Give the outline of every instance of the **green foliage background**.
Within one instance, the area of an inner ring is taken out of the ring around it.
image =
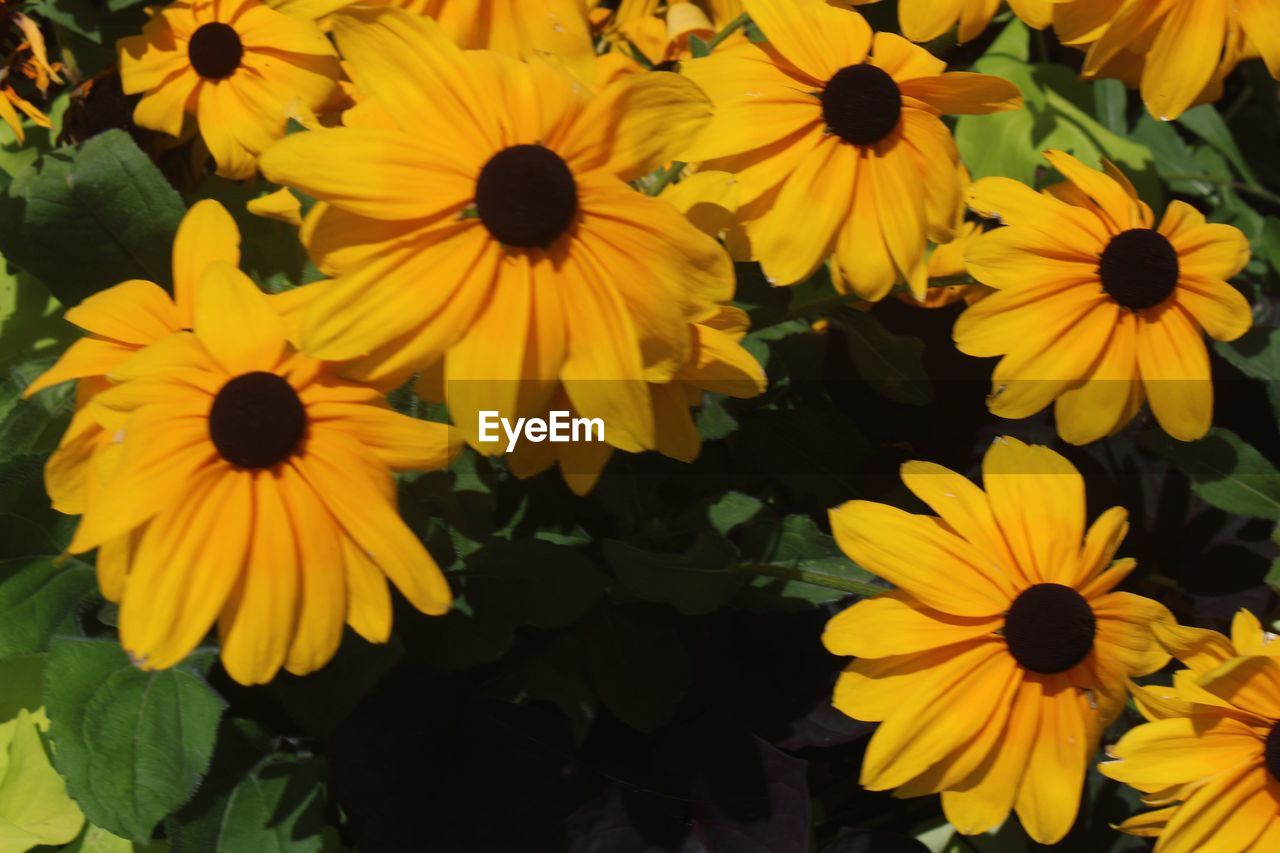
[[[697,415],[706,446],[696,464],[618,455],[588,498],[575,498],[554,473],[519,482],[498,463],[466,453],[451,471],[402,478],[401,510],[447,572],[458,598],[454,612],[432,620],[400,607],[392,643],[375,648],[350,635],[332,665],[307,679],[284,676],[264,689],[239,688],[220,671],[212,645],[168,673],[136,671],[115,642],[115,609],[98,597],[91,564],[61,558],[73,521],[49,510],[40,471],[71,415],[72,392],[59,387],[22,402],[19,392],[74,339],[60,312],[92,292],[131,277],[169,283],[169,246],[184,209],[198,198],[215,197],[234,212],[244,233],[246,270],[273,292],[318,277],[288,227],[244,214],[244,203],[274,187],[195,179],[148,155],[125,129],[109,129],[68,146],[39,131],[21,147],[0,127],[0,560],[0,723],[0,795],[0,850],[23,849],[24,814],[47,810],[49,832],[84,825],[61,849],[99,853],[134,851],[543,850],[828,851],[1028,851],[1016,820],[995,835],[962,841],[944,823],[935,798],[901,801],[857,788],[858,761],[870,728],[829,708],[830,687],[840,666],[817,642],[824,621],[843,603],[881,584],[838,552],[826,527],[826,509],[854,497],[914,506],[895,478],[899,461],[923,457],[972,473],[992,437],[1006,433],[1057,446],[1048,418],[1002,423],[984,413],[990,364],[956,354],[948,336],[955,309],[926,312],[890,301],[867,313],[846,310],[823,276],[795,289],[770,290],[754,266],[740,265],[738,301],[754,320],[746,346],[768,368],[770,390],[756,401],[709,400]],[[1120,163],[1155,209],[1178,197],[1248,234],[1255,257],[1237,282],[1255,306],[1256,329],[1215,351],[1219,427],[1199,443],[1176,443],[1145,420],[1096,448],[1059,448],[1087,474],[1091,515],[1120,502],[1136,521],[1122,553],[1142,561],[1130,588],[1165,601],[1185,623],[1222,627],[1240,605],[1276,617],[1275,525],[1280,519],[1280,328],[1280,175],[1277,85],[1253,62],[1230,77],[1223,100],[1161,124],[1119,82],[1080,83],[1077,54],[1004,18],[976,45],[932,44],[953,65],[1008,77],[1023,88],[1025,111],[955,121],[955,136],[974,177],[1001,174],[1041,186],[1053,180],[1038,152],[1051,147]],[[27,7],[47,23],[67,61],[88,77],[110,66],[113,39],[137,29],[141,10],[132,0],[42,0]],[[1108,828],[1136,809],[1134,797],[1091,773],[1079,824],[1062,849],[1124,852],[1149,846]],[[876,28],[893,29],[892,3],[867,8]],[[439,415],[399,394],[396,403],[419,416]],[[62,128],[66,93],[49,110]],[[826,335],[811,330],[820,315],[832,320]]]

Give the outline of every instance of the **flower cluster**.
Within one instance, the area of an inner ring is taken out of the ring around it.
[[[757,262],[770,284],[786,288],[820,279],[843,306],[893,298],[932,308],[961,302],[951,337],[962,354],[995,359],[987,408],[998,417],[1022,420],[1053,406],[1059,437],[1080,446],[1120,433],[1148,405],[1161,430],[1181,442],[1205,437],[1215,418],[1207,337],[1235,341],[1254,323],[1250,301],[1229,283],[1251,260],[1246,234],[1174,199],[1159,216],[1114,163],[1048,149],[1042,189],[1003,176],[970,180],[950,118],[1022,110],[1019,87],[998,76],[953,70],[923,43],[955,28],[960,43],[977,38],[1001,8],[998,0],[901,0],[901,35],[876,31],[856,8],[877,0],[628,0],[610,4],[571,0],[174,0],[117,45],[122,94],[138,96],[133,122],[182,142],[221,179],[252,182],[249,212],[289,222],[321,279],[268,294],[241,268],[241,236],[231,212],[208,197],[191,205],[172,242],[172,289],[136,278],[94,294],[65,313],[85,333],[25,393],[76,380],[75,413],[44,473],[53,507],[80,518],[69,553],[97,552],[98,587],[119,609],[120,642],[141,669],[175,667],[216,628],[224,670],[243,685],[319,670],[337,653],[345,627],[378,644],[392,635],[393,587],[421,614],[445,615],[454,595],[433,556],[398,510],[397,473],[446,469],[465,445],[526,479],[556,466],[576,494],[590,493],[617,451],[694,461],[704,441],[694,415],[708,393],[746,399],[767,391],[766,371],[747,346],[751,317],[735,300],[735,264]],[[932,515],[859,499],[830,510],[831,531],[846,556],[894,588],[853,603],[829,621],[822,641],[833,655],[851,656],[831,700],[848,717],[878,723],[861,766],[861,786],[905,797],[939,794],[947,818],[966,835],[996,829],[1014,812],[1036,842],[1055,844],[1075,825],[1088,767],[1130,697],[1149,721],[1120,738],[1100,772],[1140,789],[1156,811],[1127,820],[1122,830],[1159,837],[1159,852],[1280,849],[1280,663],[1256,619],[1237,617],[1233,639],[1179,625],[1162,603],[1117,589],[1137,563],[1116,557],[1128,532],[1127,510],[1113,506],[1088,524],[1084,477],[1050,449],[1002,437],[984,455],[981,486],[937,464],[908,462],[901,479]],[[1084,77],[1116,76],[1138,87],[1151,113],[1165,120],[1216,96],[1226,73],[1255,55],[1280,77],[1280,13],[1268,0],[1009,0],[1015,16],[1085,50]],[[484,415],[515,421],[558,412],[607,424],[603,440],[511,445],[484,439]],[[24,33],[24,67],[41,89],[59,77],[28,17],[0,8]],[[442,405],[450,423],[419,419],[392,408],[393,392]],[[0,117],[21,134],[15,107],[44,121],[0,76]],[[1186,665],[1169,687],[1137,686],[1174,658]]]

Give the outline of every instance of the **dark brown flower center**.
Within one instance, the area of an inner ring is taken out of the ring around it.
[[[507,148],[494,155],[483,168],[476,186],[475,204],[480,219],[492,235],[504,245],[525,248],[548,247],[569,227],[578,209],[576,180],[565,161],[553,151],[540,145],[523,144]]]
[[[1272,727],[1265,740],[1264,755],[1264,761],[1266,769],[1275,780],[1280,781],[1280,722],[1276,722]]]
[[[210,22],[199,27],[189,40],[188,55],[192,66],[198,75],[207,79],[220,79],[229,76],[239,67],[244,51],[240,37],[232,26],[221,22]]]
[[[827,83],[820,96],[826,125],[830,132],[855,145],[873,145],[891,134],[901,118],[902,98],[898,85],[888,73],[871,64],[860,64],[842,68]]]
[[[235,466],[252,469],[268,468],[283,461],[295,452],[306,430],[307,418],[305,409],[295,390],[286,380],[273,373],[259,371],[236,376],[225,384],[215,398],[208,417],[210,437],[221,457]]]
[[[1043,583],[1029,587],[1016,598],[1006,616],[1003,632],[1010,653],[1023,668],[1039,674],[1054,674],[1067,671],[1084,660],[1092,648],[1096,632],[1096,619],[1087,601],[1071,587],[1053,583]]]
[[[1101,255],[1098,271],[1105,291],[1120,305],[1135,310],[1154,307],[1169,297],[1175,289],[1180,271],[1178,255],[1166,237],[1153,229],[1139,228],[1125,231],[1113,237]]]

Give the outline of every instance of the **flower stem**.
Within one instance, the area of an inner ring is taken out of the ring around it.
[[[749,15],[744,12],[734,19],[706,43],[706,48],[708,52],[713,50],[731,35],[738,30],[745,26],[749,19]]]
[[[789,566],[770,564],[747,564],[739,563],[732,567],[733,571],[791,581],[796,581],[863,596],[877,596],[889,591],[885,587],[835,575]]]
[[[1224,177],[1194,173],[1167,172],[1160,175],[1167,181],[1181,180],[1194,181],[1202,181],[1224,187],[1229,187],[1243,194],[1250,195],[1280,207],[1280,195],[1261,187],[1255,187],[1243,182]]]

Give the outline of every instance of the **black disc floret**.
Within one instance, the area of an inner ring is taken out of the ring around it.
[[[1273,724],[1265,740],[1264,753],[1264,763],[1267,770],[1274,780],[1280,781],[1280,721]]]
[[[235,376],[223,386],[215,398],[208,416],[209,436],[222,458],[236,466],[249,469],[267,468],[282,462],[295,452],[306,431],[307,419],[305,408],[293,387],[284,379],[273,373],[257,371]]]
[[[902,97],[898,85],[888,73],[870,63],[843,67],[827,83],[820,95],[824,118],[830,132],[855,145],[873,145],[891,134],[899,123],[902,109]]]
[[[206,79],[220,79],[230,76],[240,65],[244,51],[242,42],[238,33],[232,26],[221,22],[210,22],[199,27],[190,38],[188,46],[189,61],[197,74]]]
[[[565,161],[549,148],[534,144],[522,144],[506,148],[492,157],[483,168],[476,185],[475,204],[479,218],[492,235],[503,245],[524,248],[548,247],[570,226],[578,209],[577,185],[573,175]]]
[[[1101,255],[1098,271],[1104,291],[1122,306],[1135,311],[1160,305],[1172,294],[1177,284],[1180,270],[1178,255],[1168,239],[1157,231],[1145,228],[1137,228],[1122,232],[1113,237]]]
[[[1006,616],[1003,632],[1010,653],[1023,668],[1039,674],[1054,674],[1067,671],[1084,660],[1092,648],[1096,632],[1096,618],[1087,601],[1071,587],[1053,583],[1041,583],[1029,587],[1016,598]]]

